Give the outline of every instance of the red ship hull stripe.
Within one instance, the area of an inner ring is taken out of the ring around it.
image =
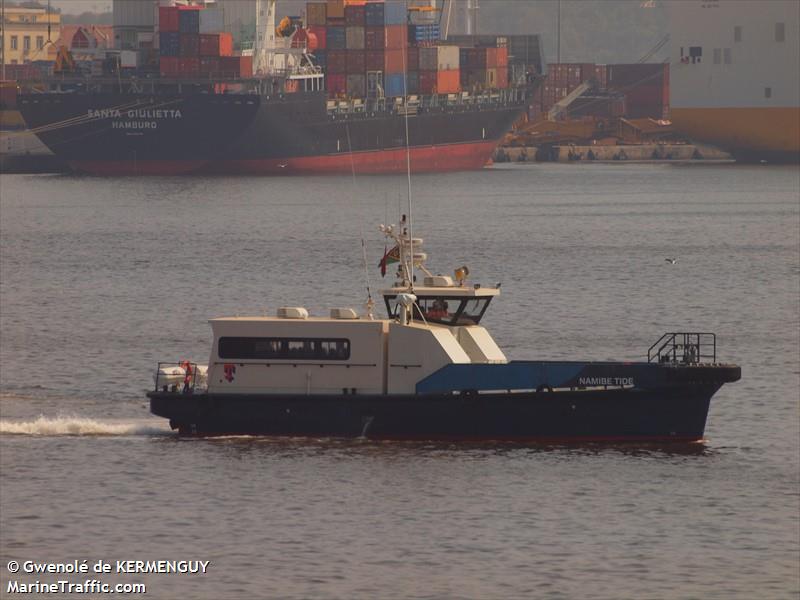
[[[99,161],[71,160],[70,165],[73,169],[97,175],[179,175],[191,173],[238,174],[258,175],[262,174],[331,173],[350,173],[354,167],[356,174],[405,173],[407,167],[406,148],[368,151],[317,156],[274,159],[227,160],[210,162],[201,160]],[[434,146],[418,146],[410,149],[411,169],[414,173],[471,170],[480,169],[488,163],[497,144],[495,140]]]

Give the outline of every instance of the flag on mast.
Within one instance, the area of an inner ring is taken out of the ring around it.
[[[388,247],[385,247],[384,255],[378,265],[381,271],[381,275],[385,277],[387,270],[387,264],[399,262],[400,258],[400,252],[399,245],[396,245],[395,247],[388,251]]]

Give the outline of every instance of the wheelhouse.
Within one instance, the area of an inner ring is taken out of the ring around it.
[[[417,293],[417,301],[414,306],[414,318],[420,321],[451,326],[466,326],[479,324],[489,305],[493,296],[471,296],[440,294],[432,295],[421,295]],[[396,317],[398,304],[396,294],[394,295],[384,295],[387,311],[390,317]]]

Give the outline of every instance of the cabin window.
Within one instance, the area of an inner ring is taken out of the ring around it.
[[[785,23],[780,22],[775,24],[775,42],[785,42]]]
[[[692,63],[700,63],[702,58],[702,47],[694,46],[689,48],[689,54]]]
[[[250,337],[221,337],[218,343],[218,354],[221,359],[238,360],[347,360],[350,356],[350,340],[341,338],[272,338]]]
[[[414,308],[414,318],[419,321],[441,324],[450,326],[463,325],[477,325],[485,312],[491,300],[491,296],[476,298],[470,298],[447,296],[419,296]],[[396,296],[391,296],[385,297],[388,314],[392,316],[397,316]]]

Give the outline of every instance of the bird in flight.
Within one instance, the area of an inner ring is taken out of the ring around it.
[[[665,261],[670,263],[671,264],[675,265],[678,259],[676,258],[665,258]]]

